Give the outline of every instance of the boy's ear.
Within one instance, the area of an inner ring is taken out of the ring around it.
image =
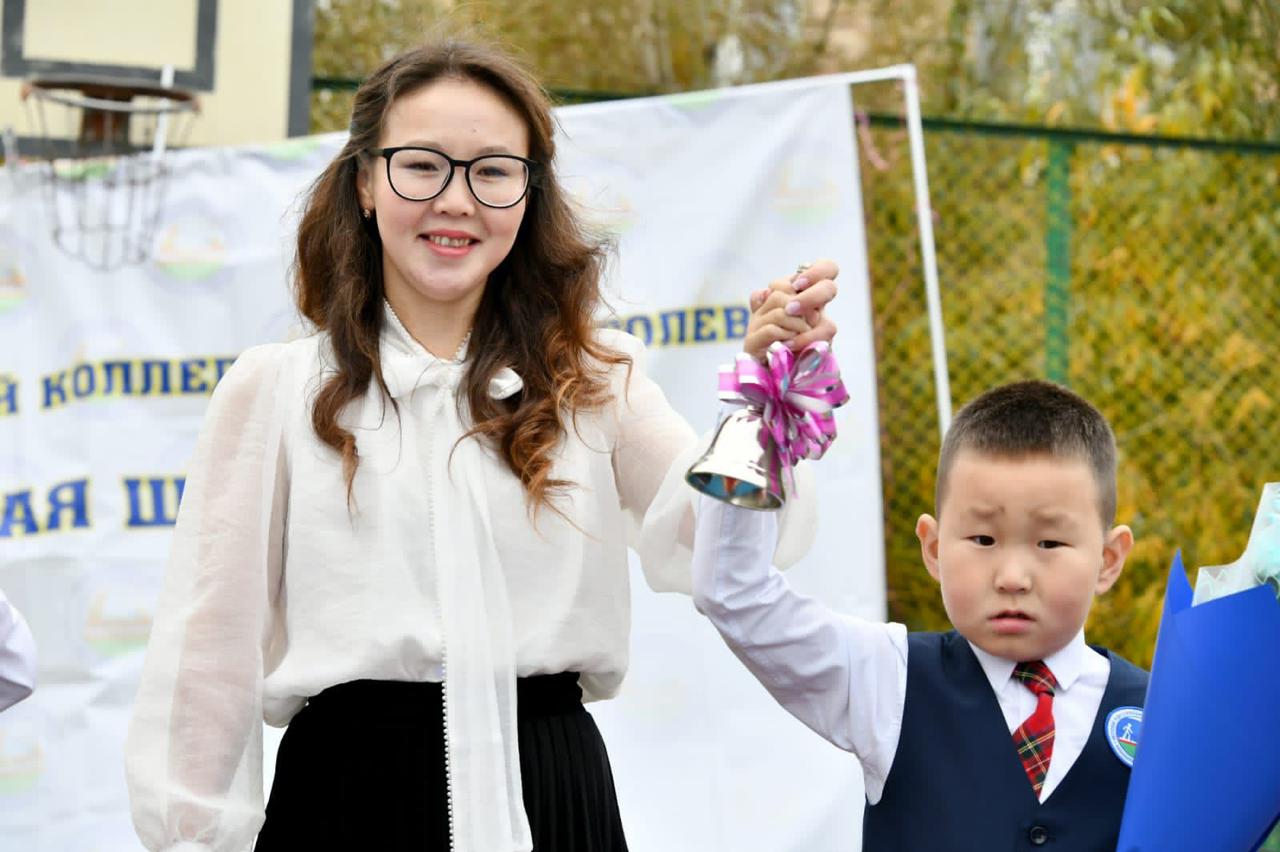
[[[917,521],[916,533],[920,542],[922,558],[928,572],[935,580],[939,580],[939,522],[932,516],[928,514],[922,514]]]
[[[1133,547],[1134,537],[1130,528],[1125,525],[1118,525],[1108,532],[1103,542],[1102,567],[1095,586],[1095,594],[1103,594],[1113,586],[1121,574],[1127,557]]]

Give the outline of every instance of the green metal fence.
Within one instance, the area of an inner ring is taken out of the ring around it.
[[[1261,485],[1280,478],[1280,444],[1273,427],[1280,410],[1280,145],[1161,139],[929,120],[926,126],[928,167],[952,393],[956,407],[995,383],[1037,375],[1066,383],[1098,405],[1112,421],[1121,450],[1119,519],[1133,527],[1138,540],[1121,583],[1095,605],[1089,637],[1149,666],[1169,562],[1180,547],[1189,566],[1236,560],[1245,545]],[[936,588],[921,567],[913,529],[918,513],[930,511],[938,443],[929,348],[905,131],[894,117],[872,116],[863,137],[862,164],[875,318],[891,617],[917,629],[946,625]]]

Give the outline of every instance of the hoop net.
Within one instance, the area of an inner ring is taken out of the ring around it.
[[[41,141],[39,178],[42,182],[54,243],[65,253],[103,271],[147,260],[152,250],[170,168],[164,152],[169,139],[185,140],[198,105],[192,93],[146,82],[84,78],[43,77],[27,81],[21,90],[29,121]]]

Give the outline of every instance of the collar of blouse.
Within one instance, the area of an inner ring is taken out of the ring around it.
[[[442,387],[454,391],[461,383],[470,336],[469,332],[452,359],[443,359],[429,352],[409,333],[388,302],[384,302],[384,326],[381,365],[383,377],[393,398],[404,399],[421,387]],[[492,399],[508,398],[523,388],[521,377],[510,367],[503,367],[490,379],[488,391]]]

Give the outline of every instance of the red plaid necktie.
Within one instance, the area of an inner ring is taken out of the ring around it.
[[[1018,663],[1013,672],[1013,677],[1022,681],[1024,685],[1034,693],[1037,699],[1036,709],[1013,733],[1012,737],[1025,771],[1037,796],[1040,794],[1052,755],[1055,733],[1052,703],[1057,684],[1056,678],[1041,660]]]

